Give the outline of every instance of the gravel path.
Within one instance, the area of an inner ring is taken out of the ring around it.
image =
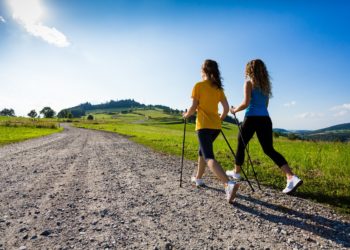
[[[204,178],[209,187],[196,189],[190,185],[189,180],[195,166],[195,162],[185,161],[183,189],[178,186],[180,158],[158,153],[116,134],[73,128],[66,125],[64,132],[45,137],[0,147],[0,249],[335,249],[350,248],[350,222],[327,207],[302,199],[284,195],[278,190],[265,188],[252,194],[247,184],[242,184],[238,196],[233,205],[225,202],[222,185],[209,175]]]

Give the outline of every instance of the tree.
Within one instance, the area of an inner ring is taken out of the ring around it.
[[[289,133],[288,135],[288,139],[292,140],[301,139],[294,133]]]
[[[69,111],[72,115],[72,116],[76,118],[81,118],[79,117],[85,116],[85,110],[84,110],[80,108],[76,108],[72,109],[69,109]]]
[[[61,110],[57,115],[58,118],[69,118],[69,119],[73,117],[72,113],[68,110]]]
[[[273,131],[273,137],[275,138],[279,138],[280,134],[277,132]]]
[[[5,108],[1,111],[0,112],[0,116],[10,116],[14,117],[15,115],[15,113],[13,109],[9,109]]]
[[[87,118],[87,120],[93,120],[94,119],[93,115],[89,114]]]
[[[37,113],[35,110],[31,110],[27,115],[30,117],[34,119],[36,117],[37,117],[38,114]]]
[[[187,119],[188,123],[195,123],[196,121],[196,115],[193,115],[191,116]]]
[[[49,107],[45,107],[40,111],[41,112],[39,113],[44,115],[44,118],[53,118],[55,116],[56,112],[52,109]]]
[[[58,118],[66,118],[68,113],[67,110],[61,110],[57,115]]]

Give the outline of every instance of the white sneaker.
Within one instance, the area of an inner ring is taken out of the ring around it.
[[[287,180],[287,184],[285,190],[284,188],[282,192],[286,194],[289,194],[293,192],[301,185],[302,185],[303,181],[295,175],[289,180]]]
[[[237,191],[240,185],[241,184],[233,181],[229,181],[226,185],[225,188],[226,198],[229,203],[232,203],[234,199],[236,196]]]
[[[204,179],[198,179],[194,176],[191,177],[191,182],[197,186],[195,187],[201,187],[205,186],[205,184],[203,180]]]
[[[241,175],[239,173],[235,173],[235,171],[233,170],[228,170],[227,172],[226,170],[226,174],[227,176],[232,178],[236,180],[240,180],[241,179]]]

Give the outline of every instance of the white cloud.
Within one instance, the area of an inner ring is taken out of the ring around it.
[[[296,101],[293,101],[283,104],[285,107],[291,107],[296,105]]]
[[[342,110],[334,114],[333,115],[333,116],[338,117],[346,115],[348,112],[347,110]]]
[[[304,119],[313,118],[319,118],[324,116],[324,114],[322,113],[306,112],[301,114],[296,115],[296,118]]]
[[[343,104],[341,105],[332,107],[331,109],[330,107],[330,111],[334,111],[335,113],[332,115],[336,117],[343,116],[349,113],[350,109],[350,104]]]
[[[54,27],[48,27],[42,23],[42,19],[45,13],[41,0],[8,0],[8,3],[12,10],[12,17],[17,21],[24,27],[27,32],[34,36],[39,37],[45,41],[58,47],[66,47],[70,45],[69,41],[65,35]]]
[[[6,19],[5,21],[4,17],[0,16],[0,23],[6,23]]]
[[[350,112],[350,103],[348,104],[344,104],[337,106],[335,106],[330,109],[331,111],[344,110],[349,110]]]

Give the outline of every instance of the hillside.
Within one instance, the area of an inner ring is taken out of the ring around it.
[[[341,124],[321,129],[315,130],[287,130],[278,128],[274,129],[274,132],[282,136],[285,136],[290,138],[306,140],[325,141],[333,141],[346,142],[350,141],[350,123],[344,123],[346,124]]]
[[[311,132],[314,133],[322,133],[334,131],[345,131],[350,130],[350,123],[346,123],[342,124],[336,125],[322,129],[316,130]]]
[[[112,100],[108,102],[100,104],[92,104],[88,102],[69,108],[61,110],[58,114],[58,118],[79,118],[89,114],[112,114],[124,112],[129,112],[134,109],[157,109],[161,110],[165,113],[180,114],[180,110],[171,108],[163,105],[146,105],[138,102],[133,99],[127,99],[123,100],[118,100],[116,101]],[[311,140],[322,141],[336,141],[345,142],[350,141],[350,123],[346,123],[312,131],[308,130],[288,130],[280,128],[275,128],[274,131],[277,135],[289,137],[291,139]],[[230,123],[235,123],[235,120],[231,116],[227,116],[225,120]]]
[[[77,118],[84,116],[88,113],[104,113],[119,112],[135,108],[151,108],[149,109],[156,108],[161,109],[167,111],[180,111],[178,110],[174,110],[166,106],[162,105],[148,105],[142,104],[132,99],[127,99],[123,100],[118,100],[116,101],[112,100],[108,102],[100,104],[96,104],[94,105],[88,102],[69,108],[64,109],[59,112],[58,115],[59,118],[67,118],[70,113],[72,117]]]
[[[164,105],[146,105],[133,100],[134,99],[128,99],[124,100],[115,101],[111,100],[111,101],[101,104],[92,105],[91,103],[87,102],[71,108],[64,109],[59,112],[57,116],[60,118],[80,118],[86,115],[91,114],[95,115],[100,114],[112,115],[116,113],[123,113],[132,111],[134,109],[147,109],[151,110],[156,109],[160,110],[164,113],[171,114],[180,115],[181,111],[177,109],[174,109]],[[234,124],[237,122],[231,116],[227,116],[224,121]],[[188,120],[193,122],[195,120],[195,116]]]

